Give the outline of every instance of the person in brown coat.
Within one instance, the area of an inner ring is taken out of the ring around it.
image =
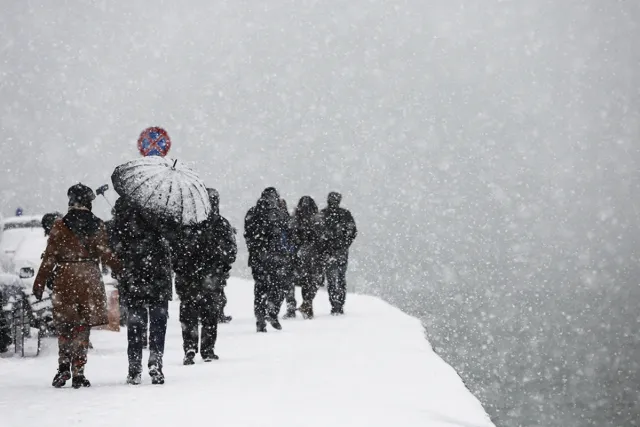
[[[34,282],[33,293],[37,299],[41,299],[48,278],[54,274],[52,297],[54,322],[58,333],[59,359],[59,367],[52,384],[56,388],[63,387],[71,377],[73,388],[87,387],[91,385],[84,374],[91,327],[108,324],[107,301],[100,268],[100,261],[107,264],[117,274],[121,269],[118,261],[109,249],[108,238],[103,222],[91,212],[92,205],[95,195],[90,188],[82,184],[77,184],[68,189],[69,211],[63,218],[55,221],[51,230],[41,266]]]

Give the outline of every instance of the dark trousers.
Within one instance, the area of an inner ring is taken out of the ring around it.
[[[199,336],[199,323],[201,320],[202,324],[200,351],[203,358],[212,357],[214,354],[214,350],[217,338],[218,322],[223,299],[223,291],[221,288],[212,290],[204,290],[193,295],[186,295],[181,299],[180,306],[180,320],[182,327],[183,347],[185,354],[189,351],[198,352]]]
[[[295,292],[295,282],[289,278],[285,283],[285,290],[284,295],[286,302],[287,312],[295,312],[297,305],[296,297]]]
[[[228,301],[225,292],[226,283],[226,279],[225,278],[223,287],[220,289],[218,301],[216,301],[217,305],[218,314],[218,318],[221,319],[224,315],[224,311]]]
[[[258,322],[264,322],[266,318],[277,319],[280,309],[282,292],[285,286],[286,269],[282,266],[266,265],[260,265],[252,267],[252,273],[255,281],[254,292],[254,310],[255,316]]]
[[[168,301],[151,304],[139,303],[133,303],[128,306],[128,317],[127,328],[129,368],[139,372],[142,368],[143,340],[145,334],[147,318],[149,319],[149,345],[150,353],[148,366],[155,365],[162,369],[166,334],[168,314]]]
[[[296,281],[294,277],[294,269],[291,265],[284,268],[284,275],[282,279],[281,288],[278,297],[277,305],[278,310],[286,300],[286,306],[287,312],[295,312],[297,307],[297,303],[295,293],[295,287]]]
[[[331,254],[328,259],[325,266],[325,273],[327,281],[327,290],[329,295],[329,299],[332,307],[332,311],[339,311],[343,309],[345,303],[347,287],[346,279],[346,275],[348,264],[348,251],[346,250]]]
[[[312,303],[322,282],[323,278],[322,272],[304,271],[299,271],[296,277],[297,282],[301,288],[302,294],[303,302]]]
[[[79,326],[61,325],[58,330],[59,365],[71,365],[73,370],[73,375],[76,376],[83,373],[84,367],[87,362],[87,354],[89,346],[90,331],[90,327],[86,326]]]

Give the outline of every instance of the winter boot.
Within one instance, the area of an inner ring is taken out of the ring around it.
[[[74,366],[73,371],[72,386],[75,390],[83,387],[91,387],[91,384],[84,374],[84,366]]]
[[[211,362],[215,360],[219,360],[219,356],[212,352],[208,354],[201,356],[203,357],[203,361],[209,363],[207,362]]]
[[[83,375],[74,376],[72,379],[72,386],[74,389],[78,389],[83,387],[87,388],[92,386],[89,380],[82,374]]]
[[[295,309],[287,309],[287,311],[285,315],[284,314],[283,319],[292,319],[296,318],[296,313]]]
[[[221,315],[219,319],[219,323],[230,323],[232,320],[232,316],[227,316],[223,314],[224,315]]]
[[[129,368],[129,371],[126,382],[130,385],[140,385],[141,383],[141,373],[139,369],[131,368]]]
[[[195,350],[188,350],[185,354],[183,361],[183,365],[186,366],[194,365],[195,363],[194,359],[196,354]]]
[[[313,310],[312,303],[307,301],[304,301],[301,305],[299,309],[304,319],[313,319],[314,315]]]
[[[331,313],[332,316],[339,316],[344,315],[344,311],[343,308],[339,307],[334,307],[336,308],[332,308]]]
[[[57,372],[53,379],[52,386],[56,388],[60,388],[64,386],[69,379],[71,379],[70,364],[60,364]]]
[[[277,316],[275,317],[270,317],[267,319],[270,324],[274,329],[278,330],[282,330],[282,327],[277,317]]]
[[[84,374],[84,364],[80,364],[76,366],[73,366],[72,379],[72,386],[74,389],[78,389],[82,387],[91,387],[91,384]]]
[[[157,385],[161,385],[165,383],[165,378],[161,368],[159,366],[155,365],[151,365],[150,367],[149,365],[149,376],[150,374],[152,380],[152,384]]]
[[[266,333],[267,331],[266,322],[263,320],[258,320],[256,323],[258,333]]]

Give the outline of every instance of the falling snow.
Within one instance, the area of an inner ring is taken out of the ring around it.
[[[138,156],[134,142],[143,128],[157,125],[167,129],[173,141],[172,156],[194,166],[203,180],[220,191],[222,209],[237,228],[264,187],[274,185],[291,204],[309,194],[323,207],[327,192],[338,189],[357,220],[360,234],[351,252],[349,281],[352,291],[379,296],[423,321],[429,341],[476,395],[497,426],[631,426],[640,424],[640,276],[638,212],[640,145],[640,3],[633,1],[569,0],[560,1],[448,0],[309,0],[154,2],[56,2],[0,0],[0,211],[6,218],[20,205],[27,214],[66,209],[66,188],[80,180],[94,188],[109,181],[114,167]],[[243,241],[233,274],[249,277]],[[105,220],[111,214],[108,202],[98,199],[94,211]]]

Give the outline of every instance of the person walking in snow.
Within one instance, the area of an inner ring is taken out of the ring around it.
[[[267,332],[266,323],[269,322],[273,328],[278,330],[282,329],[278,316],[281,301],[280,296],[284,288],[288,254],[281,238],[287,227],[287,219],[278,205],[279,195],[275,188],[269,187],[264,190],[256,205],[250,209],[246,215],[244,235],[249,252],[249,263],[255,283],[254,294],[254,310],[256,318],[257,332]]]
[[[310,319],[314,318],[313,301],[323,280],[323,242],[324,230],[322,218],[319,214],[317,204],[310,196],[303,196],[300,200],[294,214],[291,230],[292,240],[295,248],[294,265],[294,282],[301,287],[303,300],[299,310],[305,319]]]
[[[235,232],[228,221],[219,214],[219,193],[214,189],[207,189],[213,210],[208,219],[202,223],[184,228],[176,242],[174,268],[176,275],[176,290],[180,299],[180,319],[182,327],[183,347],[185,353],[183,365],[193,365],[195,356],[198,352],[199,336],[199,320],[202,324],[200,354],[205,362],[210,362],[219,358],[215,353],[218,325],[225,302],[224,288],[237,252]]]
[[[236,235],[237,231],[226,218],[221,215],[219,211],[220,197],[217,190],[211,188],[207,190],[209,194],[212,211],[210,218],[213,228],[214,240],[216,243],[216,254],[218,261],[218,268],[215,270],[220,279],[220,294],[218,310],[219,316],[219,323],[229,323],[233,317],[225,315],[225,310],[227,303],[227,299],[225,290],[232,266],[236,259],[237,251]]]
[[[104,262],[117,274],[120,270],[121,266],[109,247],[107,234],[103,222],[91,212],[95,193],[88,187],[80,183],[69,188],[67,195],[69,199],[69,211],[63,218],[55,221],[51,229],[42,263],[34,282],[33,293],[38,300],[42,299],[46,283],[55,269],[52,297],[54,322],[58,336],[59,357],[58,370],[54,377],[52,385],[57,388],[63,387],[70,378],[73,388],[90,387],[91,385],[84,372],[89,344],[90,331],[92,327],[108,324],[107,299],[101,275],[100,262]]]
[[[324,223],[325,232],[323,240],[325,259],[325,274],[327,281],[327,289],[330,301],[332,315],[343,315],[347,288],[346,275],[348,264],[348,255],[349,249],[357,235],[356,223],[351,213],[340,206],[342,198],[341,193],[331,192],[328,196],[328,206],[320,212]]]
[[[288,210],[286,199],[280,199],[278,204],[281,210],[286,223],[282,238],[286,253],[286,259],[283,289],[280,294],[277,306],[281,307],[286,300],[286,313],[283,318],[288,319],[296,317],[297,304],[295,294],[295,283],[293,279],[294,267],[294,260],[295,248],[293,244],[293,239],[291,227],[291,217]]]
[[[119,287],[120,295],[127,307],[127,329],[129,369],[127,379],[128,384],[137,385],[141,383],[143,343],[148,318],[149,324],[148,332],[150,353],[148,363],[149,374],[153,384],[164,384],[163,361],[168,314],[168,303],[172,298],[171,254],[168,242],[156,226],[146,221],[135,205],[122,196],[115,202],[113,230],[117,235],[116,252],[123,266],[122,273],[119,278]]]

